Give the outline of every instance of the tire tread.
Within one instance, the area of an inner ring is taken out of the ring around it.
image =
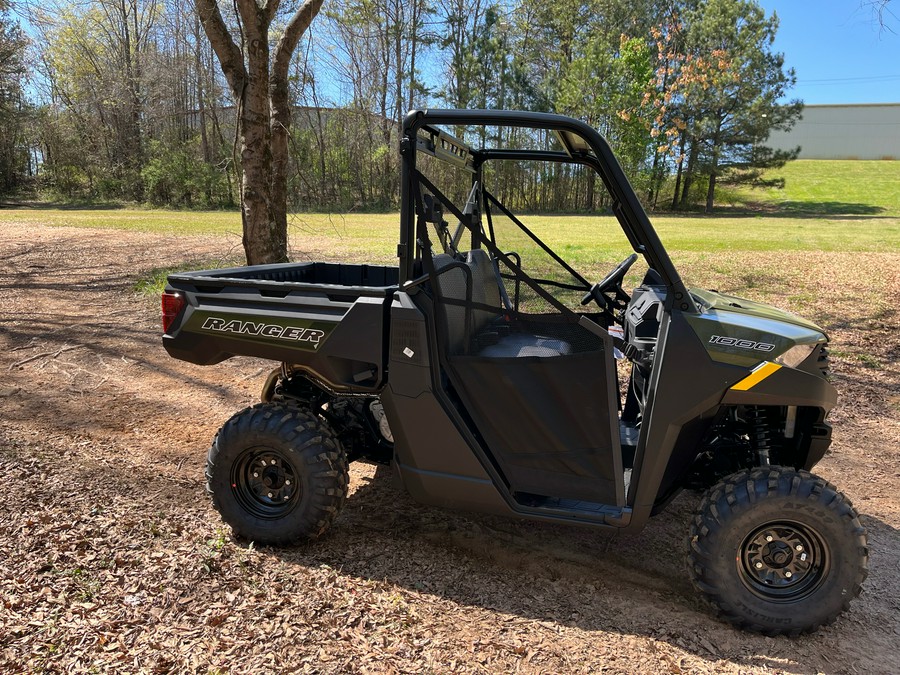
[[[340,443],[325,422],[309,411],[280,403],[260,403],[239,412],[226,421],[214,438],[207,456],[206,476],[206,491],[211,497],[213,505],[231,527],[238,537],[273,546],[286,546],[320,537],[331,525],[343,507],[349,487],[349,466],[346,454]],[[277,531],[260,532],[255,526],[252,517],[243,518],[234,514],[233,496],[230,490],[215,490],[216,483],[222,484],[222,477],[217,471],[230,472],[231,463],[240,455],[242,445],[247,446],[256,437],[275,439],[283,443],[296,458],[298,469],[301,465],[308,473],[308,493],[304,510],[296,514]]]
[[[851,502],[829,482],[807,471],[774,466],[742,471],[725,478],[706,492],[690,524],[687,551],[687,567],[693,586],[718,613],[731,623],[739,627],[768,635],[796,635],[813,631],[834,621],[860,593],[862,584],[868,573],[868,550],[865,531]],[[855,538],[858,555],[858,567],[852,587],[843,596],[840,609],[832,614],[799,627],[777,628],[755,621],[739,611],[728,598],[728,591],[715,573],[714,552],[706,544],[727,525],[729,518],[735,511],[755,507],[771,496],[814,500],[826,509],[837,513],[845,533]]]

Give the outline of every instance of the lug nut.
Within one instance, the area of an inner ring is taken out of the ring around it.
[[[771,535],[767,535],[765,538],[767,542],[771,542],[773,541],[773,537]]]
[[[272,498],[273,497],[273,493],[271,492],[269,492],[268,495],[269,498]]]
[[[285,485],[291,485],[291,481],[289,480],[285,480]]]
[[[785,577],[787,578],[791,578],[792,577],[792,573],[790,571],[786,571],[785,573]]]
[[[253,475],[254,478],[258,478],[259,476],[258,472],[254,472]]]
[[[274,465],[276,464],[276,460],[274,459],[272,459],[270,463],[272,464],[270,465]]]
[[[798,552],[802,552],[803,550],[803,546],[799,544],[798,543],[795,547],[795,550]]]
[[[289,495],[287,494],[285,494],[283,498],[284,500],[288,500],[289,499]]]
[[[763,567],[763,563],[761,562],[757,562],[755,565],[757,569],[762,569]]]

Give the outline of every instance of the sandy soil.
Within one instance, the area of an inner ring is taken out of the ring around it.
[[[826,324],[833,338],[835,381],[843,397],[833,416],[836,443],[817,471],[844,490],[860,511],[870,539],[870,575],[851,611],[816,634],[795,639],[763,637],[734,630],[714,617],[692,591],[683,566],[683,539],[698,496],[685,495],[638,536],[625,537],[441,511],[415,504],[393,483],[388,471],[364,464],[351,467],[351,497],[330,534],[316,543],[284,550],[258,549],[235,542],[207,501],[202,478],[206,448],[217,427],[235,411],[254,402],[270,363],[236,359],[206,369],[170,359],[161,347],[157,302],[132,293],[133,282],[150,268],[227,251],[232,241],[80,229],[26,228],[0,215],[0,649],[0,672],[206,672],[745,673],[894,673],[900,669],[900,448],[900,321],[894,296],[874,302],[875,293],[900,292],[900,254],[793,254],[792,269],[806,283],[808,314]],[[755,254],[747,266],[783,264],[778,257]],[[699,256],[687,262],[698,279],[711,272]],[[778,288],[762,288],[760,300],[777,300]],[[707,282],[727,291],[727,279]]]

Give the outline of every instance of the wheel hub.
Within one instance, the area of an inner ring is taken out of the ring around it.
[[[275,489],[279,489],[284,486],[285,478],[284,479],[285,471],[280,467],[270,467],[265,468],[263,472],[263,482],[266,487]]]
[[[767,543],[763,550],[762,559],[765,564],[772,568],[783,568],[789,565],[793,557],[793,553],[788,544],[781,541]]]
[[[279,452],[266,449],[250,450],[236,465],[233,475],[232,487],[238,498],[246,508],[259,518],[278,518],[293,506],[300,491],[294,469],[289,460]]]
[[[744,582],[758,594],[773,598],[793,599],[813,589],[824,575],[824,556],[816,534],[800,524],[772,523],[753,531],[744,541],[739,558],[739,564]]]

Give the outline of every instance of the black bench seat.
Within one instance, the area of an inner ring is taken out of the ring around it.
[[[563,340],[515,330],[504,324],[503,316],[505,312],[501,301],[500,280],[493,263],[485,250],[475,249],[455,257],[445,253],[434,256],[433,261],[438,280],[439,292],[442,297],[462,304],[469,300],[476,305],[495,307],[495,311],[444,302],[444,313],[449,354],[464,354],[493,358],[552,357],[569,354],[573,351],[571,345]],[[466,344],[467,324],[470,344]]]

